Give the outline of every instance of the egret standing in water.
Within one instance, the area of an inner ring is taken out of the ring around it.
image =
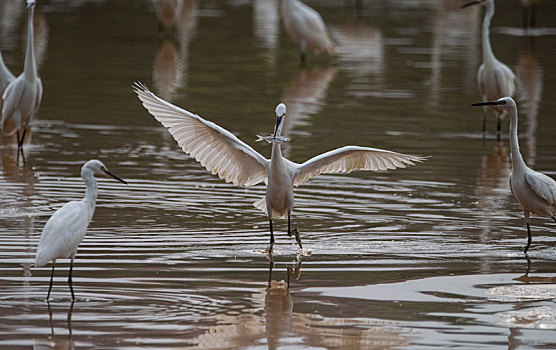
[[[494,0],[476,0],[466,3],[460,7],[463,8],[474,5],[480,4],[486,7],[485,13],[482,26],[482,51],[483,61],[479,68],[477,75],[477,80],[478,88],[484,102],[492,101],[505,96],[514,96],[516,80],[514,72],[506,65],[497,59],[493,52],[490,41],[490,25],[495,9]],[[501,121],[507,113],[506,109],[497,107],[492,107],[493,111],[497,118],[497,137],[500,138],[501,130]],[[486,110],[483,116],[483,133],[486,133]]]
[[[524,161],[520,152],[517,132],[518,122],[518,115],[516,103],[511,97],[504,97],[495,101],[478,103],[472,105],[475,106],[495,106],[509,112],[510,118],[510,132],[509,130],[510,144],[511,169],[510,178],[510,186],[512,193],[522,207],[527,228],[528,236],[528,240],[524,252],[526,255],[532,241],[532,237],[530,227],[530,213],[542,216],[547,216],[556,221],[555,213],[556,211],[556,181],[549,177],[528,167]]]
[[[281,12],[283,24],[285,29],[293,43],[298,47],[300,53],[301,63],[304,66],[306,58],[306,53],[310,50],[316,53],[326,53],[332,56],[335,52],[335,45],[331,38],[329,33],[323,20],[319,13],[310,7],[297,0],[282,0],[281,5]]]
[[[322,173],[350,172],[356,170],[383,170],[401,168],[425,160],[425,157],[402,154],[380,149],[354,146],[347,146],[330,151],[310,159],[302,164],[292,162],[282,156],[281,143],[287,140],[281,134],[286,114],[286,106],[281,103],[275,108],[276,122],[273,136],[262,138],[272,143],[271,159],[267,159],[227,130],[192,113],[163,100],[155,95],[143,84],[137,83],[133,88],[146,109],[167,128],[184,152],[193,157],[210,171],[226,181],[241,186],[251,186],[263,181],[267,182],[266,196],[255,202],[254,206],[266,213],[269,219],[270,229],[270,244],[268,252],[272,252],[274,242],[273,227],[273,219],[288,216],[288,235],[295,234],[298,245],[302,248],[300,240],[296,229],[291,229],[290,217],[294,202],[293,189]]]
[[[18,149],[18,157],[23,144],[26,132],[32,117],[38,109],[42,98],[42,84],[41,80],[38,76],[34,50],[33,17],[35,4],[35,0],[27,0],[27,7],[29,11],[27,26],[28,30],[26,52],[24,67],[24,71],[8,85],[2,97],[3,103],[1,114],[2,116],[2,134],[6,136],[17,135]]]
[[[81,167],[81,176],[86,185],[86,195],[82,200],[68,202],[52,215],[44,226],[36,253],[35,262],[35,267],[41,267],[52,261],[52,269],[49,288],[46,299],[48,300],[52,289],[55,264],[57,259],[71,258],[68,278],[68,282],[72,296],[72,300],[75,299],[72,284],[72,273],[74,260],[78,246],[83,239],[94,212],[97,196],[97,182],[93,175],[108,175],[125,184],[126,182],[112,173],[105,167],[103,163],[97,160],[90,160]]]

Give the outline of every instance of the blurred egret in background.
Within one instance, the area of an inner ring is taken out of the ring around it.
[[[520,0],[521,5],[522,3],[523,9],[523,26],[524,28],[535,27],[536,25],[536,17],[538,4],[538,0]]]
[[[485,13],[482,26],[482,51],[483,61],[477,73],[477,82],[480,93],[484,102],[495,100],[505,96],[513,97],[515,92],[515,75],[509,67],[497,59],[493,52],[490,41],[490,25],[495,9],[494,0],[477,0],[466,3],[460,7],[463,8],[474,5],[480,4],[486,7]],[[500,137],[501,131],[501,121],[507,113],[507,109],[496,107],[493,110],[497,118],[497,136]],[[486,133],[486,110],[483,115],[483,133]]]
[[[526,255],[532,241],[530,226],[530,213],[542,216],[548,216],[556,221],[555,213],[556,209],[556,181],[549,177],[528,167],[524,161],[520,152],[517,132],[518,122],[518,115],[516,103],[511,97],[504,97],[495,101],[478,103],[473,104],[473,106],[496,106],[504,109],[510,113],[510,129],[509,133],[510,141],[511,172],[510,175],[510,186],[512,193],[522,207],[526,223],[528,234],[528,241],[524,251]]]
[[[3,57],[1,51],[0,52],[0,117],[2,113],[3,100],[2,97],[5,91],[8,86],[15,78],[15,77],[7,67],[3,61]]]
[[[37,249],[35,260],[35,267],[41,267],[52,261],[52,269],[49,288],[46,299],[48,300],[52,289],[55,264],[57,259],[71,258],[68,282],[73,300],[75,299],[72,284],[72,272],[74,259],[79,245],[83,239],[94,212],[98,191],[97,186],[97,182],[93,175],[108,175],[125,184],[126,182],[112,173],[105,167],[103,163],[97,160],[90,160],[81,167],[81,176],[86,185],[86,195],[82,200],[68,202],[54,213],[48,220],[43,229]]]
[[[27,5],[29,12],[27,25],[28,30],[25,62],[24,65],[24,71],[8,85],[2,97],[3,101],[2,112],[2,134],[6,136],[17,135],[18,151],[21,150],[27,130],[31,119],[39,107],[42,96],[42,84],[41,80],[38,76],[34,50],[33,17],[35,4],[35,0],[28,0]]]
[[[301,64],[304,65],[306,58],[306,54],[309,50],[315,53],[326,53],[332,56],[335,52],[335,45],[330,35],[322,18],[318,12],[298,0],[282,0],[281,5],[281,12],[283,24],[285,29],[293,43],[298,47],[300,54]]]
[[[261,138],[272,143],[272,152],[271,159],[267,159],[227,130],[192,113],[161,99],[148,90],[146,86],[137,82],[134,89],[146,109],[167,128],[184,152],[193,157],[210,171],[226,181],[241,186],[251,186],[263,181],[267,182],[266,196],[255,202],[254,206],[268,215],[270,227],[270,245],[267,252],[272,253],[274,241],[272,222],[273,218],[288,217],[288,235],[295,234],[298,245],[302,248],[297,229],[291,229],[290,217],[294,203],[293,189],[322,173],[350,172],[356,170],[383,170],[401,168],[425,160],[425,157],[402,154],[380,149],[354,146],[347,146],[333,150],[312,158],[301,164],[292,162],[282,156],[281,143],[289,140],[281,136],[286,113],[286,106],[281,103],[275,108],[276,122],[273,135]]]

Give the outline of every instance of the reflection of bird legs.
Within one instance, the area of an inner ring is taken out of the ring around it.
[[[49,317],[49,323],[51,330],[51,336],[54,336],[53,322],[52,319],[53,316],[50,304],[48,300],[46,300],[48,309]]]
[[[72,331],[71,320],[74,304],[74,300],[72,300],[70,306],[69,311],[68,309],[67,320],[67,325],[69,333],[69,336],[71,339],[72,335]]]
[[[267,257],[269,261],[269,265],[268,282],[268,288],[272,287],[271,286],[272,276],[272,271],[274,266],[274,262],[272,256],[272,254],[269,254]]]

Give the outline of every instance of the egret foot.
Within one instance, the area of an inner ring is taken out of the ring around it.
[[[301,242],[299,231],[298,232],[297,228],[293,228],[289,233],[288,231],[288,236],[291,236],[293,232],[295,239],[301,250],[303,249]]]

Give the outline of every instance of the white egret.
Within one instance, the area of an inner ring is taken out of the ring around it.
[[[270,244],[268,252],[272,252],[274,241],[272,222],[274,218],[288,217],[288,235],[295,233],[297,241],[301,249],[300,240],[296,229],[291,229],[290,217],[294,202],[293,189],[322,173],[350,172],[356,170],[383,170],[401,168],[425,160],[425,157],[402,154],[380,149],[354,146],[347,146],[333,150],[312,158],[301,164],[292,162],[282,156],[281,144],[285,140],[281,135],[287,108],[282,102],[276,108],[276,123],[273,136],[262,138],[273,142],[271,159],[267,159],[227,130],[192,113],[176,106],[156,96],[144,84],[136,83],[134,89],[143,105],[157,120],[163,124],[185,152],[193,157],[210,171],[226,181],[241,186],[251,186],[263,181],[267,182],[266,196],[255,202],[254,206],[268,215],[270,227]]]
[[[2,111],[3,101],[2,96],[7,87],[15,78],[15,77],[7,67],[4,62],[3,59],[2,53],[0,51],[0,116],[2,115]]]
[[[81,167],[81,176],[86,185],[86,193],[84,198],[79,201],[72,201],[67,203],[56,211],[48,220],[43,229],[37,249],[35,260],[35,267],[41,267],[52,261],[52,270],[50,280],[50,284],[46,300],[48,300],[52,289],[55,264],[57,259],[70,258],[70,268],[68,278],[68,282],[72,296],[72,300],[75,299],[72,284],[72,272],[74,259],[79,245],[83,239],[94,212],[97,196],[97,182],[93,175],[108,175],[125,184],[126,182],[108,170],[103,163],[97,160],[90,160]]]
[[[495,101],[476,103],[472,106],[496,106],[509,112],[510,118],[510,128],[509,132],[510,142],[511,171],[510,176],[510,186],[512,193],[522,207],[527,228],[528,236],[528,241],[524,251],[526,255],[532,241],[530,226],[530,213],[542,216],[548,216],[556,221],[555,213],[556,209],[556,181],[549,177],[539,172],[534,171],[527,166],[520,153],[517,130],[518,124],[518,115],[516,103],[511,97],[504,97]]]
[[[34,51],[33,17],[34,13],[35,0],[27,0],[27,7],[29,11],[27,26],[28,30],[26,52],[24,67],[24,71],[8,85],[2,97],[3,101],[2,112],[2,123],[1,127],[3,135],[10,136],[17,133],[18,151],[21,149],[30,120],[39,107],[42,96],[42,83],[37,73],[37,68]]]
[[[514,96],[516,83],[515,75],[509,67],[497,59],[493,52],[490,41],[490,25],[495,9],[494,0],[476,0],[466,3],[460,7],[463,8],[473,5],[480,4],[485,6],[486,8],[482,26],[482,51],[483,61],[479,68],[477,75],[477,80],[478,88],[484,102],[491,101],[507,96]],[[501,121],[506,114],[506,109],[497,107],[492,107],[497,119],[497,136],[500,137],[501,129]],[[486,112],[483,115],[483,133],[486,133]]]
[[[282,0],[281,5],[281,14],[284,27],[290,38],[300,51],[301,64],[305,64],[306,54],[308,50],[312,51],[316,53],[326,53],[332,56],[335,52],[335,45],[330,35],[322,18],[318,12],[298,0]]]

